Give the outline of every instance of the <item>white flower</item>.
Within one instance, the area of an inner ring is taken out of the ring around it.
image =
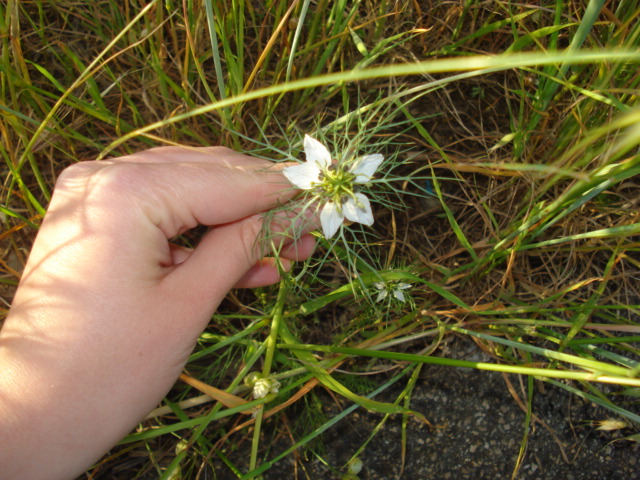
[[[345,219],[369,226],[373,224],[374,220],[369,200],[365,195],[356,191],[356,185],[369,182],[385,157],[379,154],[367,155],[347,165],[339,163],[333,163],[328,149],[321,143],[309,135],[305,135],[304,146],[306,163],[284,168],[283,173],[290,182],[298,188],[309,191],[321,201],[325,202],[320,214],[320,219],[324,236],[329,239],[335,234]]]
[[[404,303],[406,299],[403,290],[406,290],[412,287],[412,285],[407,283],[399,282],[398,283],[392,282],[384,283],[386,282],[375,282],[374,286],[379,292],[376,301],[379,302],[387,297],[390,292],[399,301]]]
[[[363,467],[363,463],[361,459],[358,457],[353,457],[348,463],[348,470],[349,474],[354,475],[356,475],[360,473]]]
[[[267,394],[272,393],[278,393],[280,384],[277,380],[270,378],[259,378],[254,383],[252,392],[254,399],[259,399],[264,398]]]

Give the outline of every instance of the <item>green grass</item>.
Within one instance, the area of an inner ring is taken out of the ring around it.
[[[638,176],[640,172],[639,13],[636,2],[592,2],[557,1],[541,7],[495,2],[446,3],[424,12],[416,1],[396,10],[396,2],[315,2],[151,2],[141,10],[119,2],[9,2],[0,5],[0,153],[2,157],[0,286],[6,309],[58,173],[71,162],[124,154],[157,144],[224,145],[276,161],[302,159],[301,140],[305,132],[324,139],[338,151],[382,152],[388,160],[369,188],[377,220],[373,228],[351,227],[333,241],[320,240],[319,252],[276,287],[233,294],[214,317],[186,368],[191,377],[251,401],[243,377],[255,369],[282,382],[280,392],[235,408],[212,402],[191,409],[181,402],[201,394],[179,383],[163,410],[122,441],[123,449],[95,469],[146,452],[146,464],[138,473],[155,470],[160,478],[192,478],[202,466],[215,463],[242,478],[254,478],[297,448],[321,453],[322,434],[359,406],[377,412],[428,421],[428,414],[411,410],[410,397],[424,363],[508,372],[546,381],[604,407],[638,432],[637,396],[640,389],[640,333]],[[448,336],[472,338],[494,361],[468,362],[443,356],[438,346]],[[389,298],[377,303],[375,282],[410,282],[406,303]],[[326,389],[350,406],[333,418],[314,413]],[[375,369],[379,362],[400,368],[361,381],[358,376],[334,373]],[[271,434],[287,430],[292,445],[283,451],[270,450]],[[404,386],[395,402],[383,403],[375,397],[396,382]],[[254,419],[237,412],[262,405]],[[527,403],[536,395],[535,382],[528,381]],[[276,410],[268,432],[261,428],[271,410]],[[345,475],[347,465],[329,465],[327,469]],[[528,438],[524,431],[520,461]]]

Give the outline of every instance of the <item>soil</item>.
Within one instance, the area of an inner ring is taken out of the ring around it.
[[[640,479],[640,444],[624,438],[632,434],[631,430],[604,431],[596,429],[596,422],[615,417],[611,412],[547,383],[536,382],[532,411],[539,420],[532,422],[521,466],[514,475],[525,429],[525,413],[511,394],[503,376],[497,373],[438,366],[425,366],[412,396],[411,408],[424,414],[435,428],[413,419],[408,422],[404,471],[402,459],[402,418],[390,418],[360,456],[364,466],[358,477],[362,480],[421,479],[496,479],[541,480],[552,479],[575,480],[627,480]],[[324,435],[322,458],[332,466],[343,466],[368,437],[383,416],[359,409]],[[293,458],[285,459],[264,474],[264,480],[289,479],[341,479],[312,455],[307,454],[307,461],[302,461],[308,477],[299,469],[296,477]],[[457,338],[454,348],[464,358],[479,361],[489,360],[473,345]],[[403,387],[399,386],[396,392],[389,392],[382,400],[393,401]],[[520,392],[519,378],[512,375],[508,378],[516,391]]]

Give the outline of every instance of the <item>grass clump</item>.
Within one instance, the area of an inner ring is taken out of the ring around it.
[[[542,380],[606,408],[637,435],[640,418],[633,400],[640,388],[638,278],[640,274],[638,196],[640,109],[638,102],[640,24],[634,2],[556,2],[547,7],[501,2],[442,2],[431,9],[419,2],[300,2],[150,2],[143,8],[109,2],[7,2],[0,6],[0,100],[3,168],[0,286],[6,312],[31,240],[46,206],[57,173],[78,160],[120,155],[157,144],[224,145],[277,161],[303,160],[302,139],[306,133],[326,141],[337,154],[383,154],[386,162],[366,187],[373,205],[374,226],[342,226],[336,238],[328,240],[318,233],[320,252],[272,289],[232,293],[203,334],[180,382],[160,409],[123,441],[119,450],[94,468],[96,474],[132,456],[140,458],[129,479],[154,471],[161,478],[195,478],[208,472],[225,472],[238,478],[257,478],[290,454],[303,469],[307,458],[322,458],[321,435],[359,407],[387,416],[398,415],[428,423],[428,414],[411,409],[411,394],[425,364],[505,372]],[[478,363],[441,355],[440,344],[453,337],[471,340],[492,360]],[[280,388],[254,400],[243,380],[252,371],[280,382]],[[402,393],[392,402],[375,399],[396,384]],[[357,476],[344,464],[325,467],[336,475]],[[521,393],[524,400],[535,397],[536,384],[529,380]],[[342,410],[321,413],[316,409],[329,399]],[[528,440],[525,433],[520,458],[514,460],[514,476]]]

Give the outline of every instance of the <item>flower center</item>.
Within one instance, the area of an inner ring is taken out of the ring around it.
[[[332,164],[320,174],[318,188],[320,195],[340,206],[350,197],[355,198],[354,185],[355,175],[341,166],[337,166]]]

